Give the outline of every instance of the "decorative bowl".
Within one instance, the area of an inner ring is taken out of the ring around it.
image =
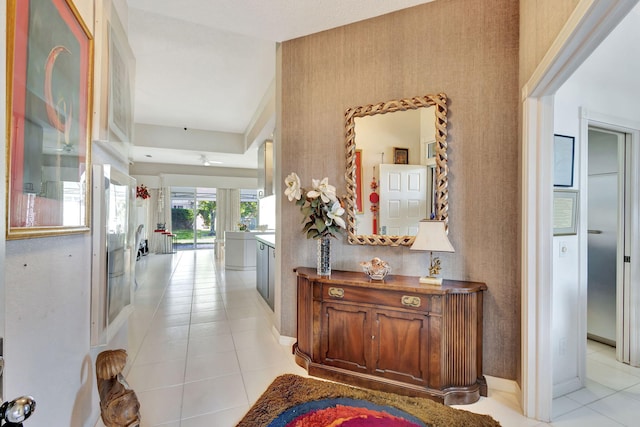
[[[364,272],[368,275],[371,280],[384,280],[385,276],[392,270],[388,263],[376,257],[369,261],[359,263],[362,267]]]

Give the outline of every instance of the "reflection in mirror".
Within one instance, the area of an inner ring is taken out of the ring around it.
[[[105,164],[105,184],[107,256],[107,324],[113,321],[123,309],[131,303],[131,276],[135,268],[134,242],[134,214],[133,203],[135,199],[135,180]]]
[[[424,218],[434,218],[447,221],[448,215],[446,132],[446,95],[439,94],[387,102],[349,109],[346,113],[347,201],[347,228],[350,244],[390,245],[411,245],[417,230],[417,223]]]
[[[357,165],[363,183],[357,194],[356,234],[401,235],[416,235],[418,222],[422,219],[431,217],[434,212],[431,181],[434,173],[435,159],[427,155],[427,147],[435,141],[435,106],[355,118],[356,147],[360,152],[360,161]],[[363,209],[369,200],[370,191],[366,186],[375,180],[378,184],[377,194],[381,197],[376,210]]]

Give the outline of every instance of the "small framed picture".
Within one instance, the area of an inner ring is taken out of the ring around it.
[[[554,235],[577,235],[578,190],[554,190],[553,207],[553,223]]]
[[[558,135],[554,135],[554,186],[559,187],[573,187],[574,160],[574,146],[575,138],[570,136]]]
[[[409,163],[408,158],[408,148],[400,148],[394,147],[394,164],[407,164]]]

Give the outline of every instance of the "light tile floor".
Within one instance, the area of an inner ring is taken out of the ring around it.
[[[135,310],[129,320],[129,361],[125,371],[129,383],[139,397],[144,427],[232,427],[242,417],[275,377],[284,373],[307,374],[295,364],[290,347],[279,345],[272,333],[273,314],[255,290],[255,272],[224,271],[224,266],[213,250],[182,251],[172,255],[150,255],[137,262],[138,287],[135,297]],[[554,423],[548,424],[525,418],[513,394],[489,389],[489,396],[474,404],[459,407],[474,412],[490,414],[505,427],[640,426],[640,370],[615,362],[612,348],[591,342],[588,347],[588,388],[554,400]]]

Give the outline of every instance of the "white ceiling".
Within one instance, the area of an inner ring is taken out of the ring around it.
[[[427,0],[393,0],[377,1],[355,0],[185,0],[128,0],[128,36],[135,58],[135,123],[220,132],[246,133],[256,112],[261,108],[261,102],[275,78],[275,49],[276,43],[344,25],[431,1]],[[222,155],[205,147],[200,150],[181,149],[179,140],[175,140],[176,150],[134,146],[130,152],[132,162],[144,162],[201,165],[201,155],[224,163],[215,166],[255,168],[257,164],[256,149],[252,149],[243,154],[229,153]]]
[[[128,36],[136,59],[135,122],[190,130],[227,132],[245,134],[275,77],[275,47],[276,43],[344,25],[431,1],[427,0],[387,0],[383,1],[349,0],[183,0],[125,0],[128,4]],[[148,142],[132,147],[130,155],[133,162],[202,165],[201,156],[205,155],[210,160],[223,162],[212,166],[225,167],[254,168],[258,165],[255,146],[247,151],[232,146],[225,154],[218,148],[186,146],[183,138],[175,138],[174,148],[158,148]],[[640,56],[629,53],[629,46],[640,40],[640,5],[622,23],[615,33],[624,34],[622,41],[603,44],[599,50],[606,51],[603,68],[590,78],[591,83],[599,81],[604,85],[637,85],[640,68]]]

